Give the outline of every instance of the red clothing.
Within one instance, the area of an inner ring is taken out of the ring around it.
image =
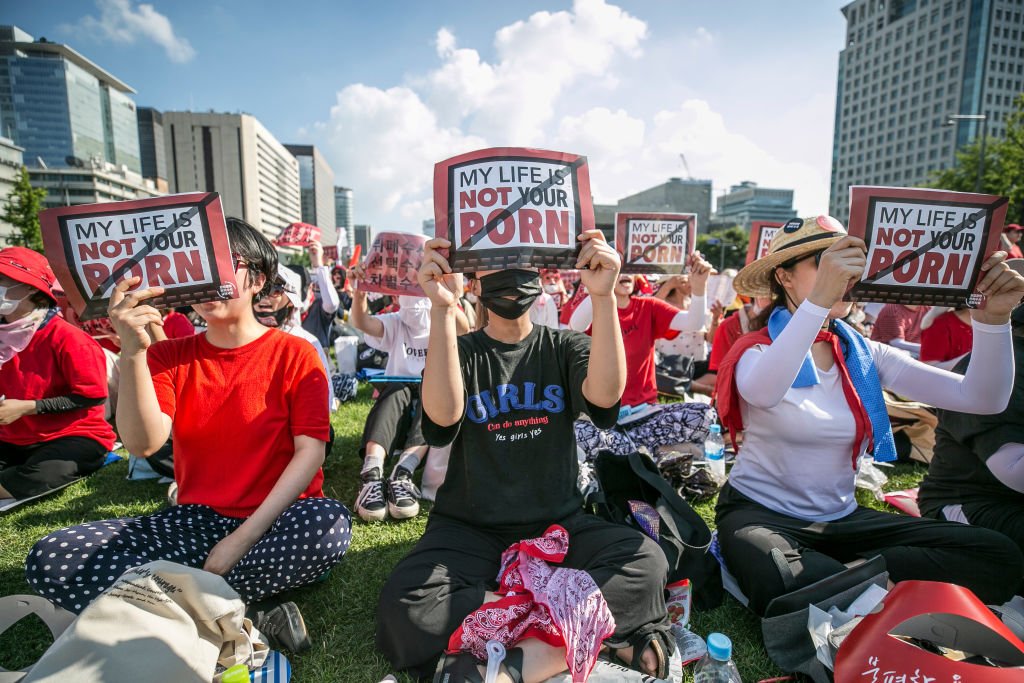
[[[84,332],[56,315],[34,334],[28,346],[11,360],[0,366],[0,392],[8,399],[37,400],[73,394],[92,399],[106,399],[108,393],[105,355],[99,345]],[[109,450],[115,441],[114,431],[104,418],[104,404],[58,413],[25,416],[11,424],[0,426],[0,441],[18,445],[28,445],[73,436],[90,438]]]
[[[971,351],[973,343],[973,329],[970,323],[963,322],[954,312],[950,311],[936,318],[930,327],[922,331],[920,361],[948,361],[959,357]]]
[[[195,335],[195,327],[185,315],[173,310],[164,318],[163,327],[164,332],[169,339],[173,339]]]
[[[872,332],[871,339],[878,342],[887,344],[896,338],[912,343],[921,343],[921,322],[928,310],[928,306],[919,306],[915,311],[900,304],[886,304],[879,313]]]
[[[1012,244],[1007,251],[1008,255],[1008,258],[1024,258],[1024,250],[1023,252],[1019,244]]]
[[[744,311],[740,310],[722,321],[719,325],[713,339],[708,368],[708,372],[716,372],[728,352],[743,333],[739,316],[744,315]]]
[[[148,349],[148,361],[161,411],[171,417],[179,504],[205,504],[226,517],[248,517],[263,502],[294,455],[294,436],[304,435],[326,442],[329,437],[329,415],[323,397],[327,391],[327,378],[315,348],[304,339],[271,328],[256,340],[236,349],[220,349],[207,342],[206,334],[159,342]],[[317,473],[299,498],[322,497],[323,470]]]
[[[625,308],[617,308],[625,349],[627,372],[627,382],[620,404],[633,406],[657,402],[657,390],[654,353],[654,340],[661,338],[674,338],[678,333],[670,328],[670,324],[679,312],[677,308],[660,299],[652,297],[631,297],[629,305]]]

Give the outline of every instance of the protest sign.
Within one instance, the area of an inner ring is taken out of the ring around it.
[[[427,240],[425,236],[416,233],[382,232],[376,235],[367,255],[364,266],[366,278],[357,285],[361,291],[382,293],[391,295],[426,296],[417,281],[417,272],[422,262],[423,246]]]
[[[675,274],[684,272],[690,255],[694,251],[696,234],[696,214],[628,212],[615,213],[615,245],[622,261],[621,273]]]
[[[434,174],[435,236],[448,239],[452,244],[448,260],[455,272],[524,267],[569,269],[575,267],[579,233],[595,226],[586,156],[522,148],[492,148],[460,155],[436,164]]]
[[[165,293],[146,302],[158,308],[175,307],[237,297],[233,266],[222,207],[218,193],[190,193],[148,199],[54,208],[40,212],[40,218],[46,256],[80,319],[87,320],[106,315],[109,298],[116,284],[126,277],[141,277],[142,281],[138,287],[165,287]]]
[[[771,240],[783,225],[782,223],[767,221],[752,221],[745,266],[754,261],[767,255]]]
[[[926,189],[851,186],[850,234],[862,238],[867,245],[867,265],[861,278],[847,293],[847,300],[912,304],[977,307],[984,297],[974,291],[980,277],[982,264],[997,248],[1007,209],[1007,198],[997,196]]]
[[[720,304],[726,309],[735,301],[737,294],[733,285],[736,274],[735,269],[727,269],[722,273],[718,273],[709,275],[706,286],[706,297],[709,305],[717,301]]]
[[[319,227],[307,223],[295,222],[285,227],[279,236],[274,242],[274,246],[285,247],[304,247],[309,246],[312,242],[321,242],[321,232]]]

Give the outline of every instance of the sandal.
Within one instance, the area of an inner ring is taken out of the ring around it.
[[[467,652],[460,652],[452,655],[446,654],[441,657],[433,678],[433,683],[484,683],[484,678],[477,667],[487,663],[479,661],[473,654]],[[505,671],[515,683],[523,683],[523,653],[521,648],[513,648],[505,651],[505,656],[502,665]]]
[[[667,679],[669,675],[669,660],[674,643],[670,642],[670,637],[664,632],[649,625],[643,627],[623,642],[613,642],[609,640],[604,641],[614,655],[616,660],[627,661],[618,656],[618,651],[629,647],[633,648],[632,659],[627,664],[635,670],[652,675],[659,679]],[[642,664],[643,654],[649,649],[654,653],[657,661],[656,670],[652,672],[643,671]]]

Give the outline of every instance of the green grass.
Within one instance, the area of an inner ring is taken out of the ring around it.
[[[326,582],[294,591],[288,595],[300,606],[314,641],[313,650],[291,658],[295,681],[306,683],[376,682],[391,672],[385,660],[374,648],[375,611],[378,593],[391,568],[408,552],[425,528],[426,508],[415,520],[367,525],[356,518],[351,547],[341,564],[333,570]],[[59,528],[93,520],[151,513],[165,505],[166,487],[151,481],[132,482],[125,479],[127,468],[124,462],[106,467],[94,475],[50,497],[0,516],[0,595],[31,593],[23,574],[23,561],[35,540]],[[693,614],[691,629],[703,636],[716,630],[733,638],[735,657],[744,681],[753,682],[782,673],[769,661],[761,644],[759,620],[729,597],[717,610]],[[358,445],[370,403],[368,388],[362,388],[359,400],[346,404],[332,417],[337,436],[333,451],[325,466],[325,493],[352,506],[358,487]],[[13,670],[35,662],[52,640],[39,620],[27,620],[0,637],[0,665]],[[920,466],[902,465],[885,471],[890,476],[889,491],[916,486],[925,470]],[[709,523],[713,521],[713,502],[697,506],[698,511]],[[887,509],[860,490],[858,494],[861,503],[880,509]]]

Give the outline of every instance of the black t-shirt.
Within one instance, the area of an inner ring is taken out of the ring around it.
[[[582,389],[589,362],[590,338],[583,334],[536,325],[523,341],[511,345],[494,340],[481,330],[458,338],[458,349],[466,394],[463,419],[447,428],[437,426],[423,413],[422,429],[426,442],[437,447],[452,443],[446,478],[438,492],[433,512],[481,527],[497,529],[532,527],[562,519],[582,508],[582,497],[577,488],[578,465],[573,421],[584,412],[602,429],[613,426],[618,413],[618,405],[601,409],[586,402]]]
[[[933,458],[928,472],[919,489],[919,504],[923,513],[933,515],[947,505],[1008,500],[1018,503],[1024,502],[1024,495],[1005,486],[988,469],[986,461],[1006,443],[1024,443],[1024,338],[1015,335],[1013,339],[1016,372],[1014,386],[1007,409],[996,415],[976,415],[943,410],[938,411],[939,420]],[[966,371],[968,356],[956,366],[955,371],[962,373]]]

